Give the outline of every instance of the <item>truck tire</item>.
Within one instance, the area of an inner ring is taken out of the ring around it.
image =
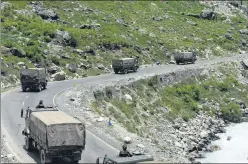
[[[42,85],[40,83],[38,86],[38,92],[41,92],[42,90]]]
[[[70,163],[74,164],[78,164],[79,162],[79,160],[74,160]]]
[[[25,149],[29,151],[32,149],[32,141],[29,137],[25,136]]]
[[[46,89],[47,87],[47,83],[44,83],[43,88]]]
[[[25,92],[26,92],[26,87],[22,86],[22,91]]]
[[[44,164],[51,163],[51,160],[48,160],[48,157],[44,149],[41,149],[40,152],[40,158],[41,164]]]
[[[176,61],[176,64],[179,65],[179,61]]]
[[[137,72],[137,67],[134,67],[133,70],[135,72]]]
[[[124,74],[127,74],[128,72],[128,70],[126,69],[124,69]]]
[[[114,70],[115,74],[118,74],[119,71],[116,69]]]

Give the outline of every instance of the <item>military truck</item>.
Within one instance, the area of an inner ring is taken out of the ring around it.
[[[174,54],[174,60],[175,60],[177,65],[181,64],[179,63],[188,64],[188,62],[192,63],[193,65],[197,59],[196,57],[196,53],[194,52],[180,52],[182,53],[178,53]]]
[[[116,74],[120,72],[124,73],[125,74],[129,73],[127,72],[131,70],[134,72],[136,72],[139,67],[138,58],[123,58],[121,59],[116,59],[112,60],[112,67],[114,71]]]
[[[25,136],[25,147],[27,151],[31,151],[35,149],[39,151],[40,156],[40,160],[42,164],[49,163],[53,163],[57,160],[65,160],[65,159],[69,160],[73,163],[78,163],[81,158],[82,151],[85,149],[86,135],[85,125],[78,120],[71,116],[61,111],[59,111],[53,107],[47,108],[32,110],[28,108],[24,117],[24,113],[22,109],[21,116],[23,118],[25,118],[25,127],[21,134]]]
[[[47,85],[47,73],[45,68],[30,68],[28,69],[24,69],[20,71],[20,80],[22,87],[23,92],[25,92],[27,88],[31,89],[35,89],[39,91],[39,93],[42,89],[46,89]]]
[[[129,157],[117,157],[119,156],[113,157],[107,157],[107,155],[104,156],[106,157],[101,157],[97,158],[96,163],[97,164],[139,164],[144,162],[149,161],[149,163],[152,163],[154,161],[153,157],[152,157],[145,155],[140,155]]]

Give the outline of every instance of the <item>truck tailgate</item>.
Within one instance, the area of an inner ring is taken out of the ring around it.
[[[60,124],[56,125],[52,125],[47,127],[47,135],[48,147],[61,146],[84,146],[85,144],[85,128],[83,124]]]

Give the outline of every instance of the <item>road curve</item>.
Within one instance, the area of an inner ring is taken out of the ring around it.
[[[31,153],[26,151],[23,147],[24,143],[24,137],[20,134],[24,127],[24,120],[20,116],[20,112],[22,108],[27,108],[28,106],[31,108],[35,107],[41,98],[46,105],[53,105],[53,100],[55,95],[59,92],[68,88],[72,87],[76,84],[80,85],[93,84],[98,84],[102,83],[106,81],[113,81],[120,80],[137,76],[141,76],[159,74],[174,70],[194,68],[200,66],[206,66],[213,64],[217,62],[227,61],[231,61],[235,59],[244,59],[248,57],[247,54],[241,54],[239,55],[221,58],[217,58],[213,60],[198,61],[194,64],[184,65],[166,65],[146,67],[139,69],[138,72],[124,75],[116,74],[118,75],[112,73],[108,74],[91,77],[81,78],[83,79],[68,80],[57,82],[49,82],[47,89],[40,92],[22,92],[20,87],[16,89],[6,92],[1,95],[1,119],[2,131],[8,144],[7,146],[14,155],[18,158],[21,163],[28,163],[39,162],[39,157],[37,152]],[[106,143],[96,136],[87,131],[86,138],[86,148],[82,155],[82,159],[80,162],[88,163],[95,162],[96,158],[105,154],[109,154],[113,155],[118,153],[118,150],[112,147]]]

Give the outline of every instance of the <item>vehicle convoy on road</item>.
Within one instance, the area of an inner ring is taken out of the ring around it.
[[[118,74],[116,73],[121,72],[127,74],[128,72],[128,71],[132,70],[130,71],[136,72],[139,67],[138,59],[137,57],[135,58],[128,58],[116,59],[112,60],[112,67],[115,73]]]
[[[85,125],[81,122],[73,117],[61,111],[59,111],[53,107],[46,107],[44,108],[38,108],[35,110],[27,109],[24,117],[23,108],[21,113],[21,117],[25,119],[25,127],[22,133],[25,137],[25,147],[27,151],[31,151],[35,149],[39,151],[40,156],[40,160],[42,164],[47,163],[54,163],[55,160],[68,158],[72,163],[78,163],[81,158],[82,151],[85,149],[86,136],[86,132]]]
[[[31,89],[35,89],[39,91],[39,93],[42,89],[46,89],[47,85],[47,73],[45,68],[27,68],[29,69],[24,69],[20,71],[20,80],[22,87],[23,92],[25,92],[27,88]]]
[[[196,57],[196,53],[194,52],[178,52],[180,53],[176,53],[174,56],[174,59],[179,66],[180,63],[187,64],[188,64],[188,62],[192,63],[193,65],[197,59]]]

